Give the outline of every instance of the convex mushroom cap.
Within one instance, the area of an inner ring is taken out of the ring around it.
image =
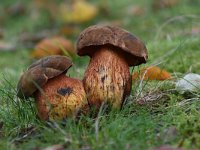
[[[32,96],[33,93],[41,87],[45,85],[49,79],[53,78],[65,72],[72,66],[72,61],[67,58],[68,57],[55,55],[56,56],[51,56],[43,58],[37,61],[28,67],[28,68],[21,77],[18,83],[17,88],[17,92],[18,90],[17,96],[21,98],[26,98]]]
[[[113,46],[122,50],[126,53],[126,59],[128,62],[129,66],[134,66],[139,65],[143,63],[146,63],[148,57],[147,52],[146,46],[144,44],[141,40],[132,34],[125,30],[121,28],[115,26],[103,25],[95,25],[85,29],[79,36],[77,43],[77,51],[80,56],[88,55],[91,57],[94,52],[97,51],[99,46],[104,46],[109,45]],[[97,48],[95,50],[94,46],[95,47]]]

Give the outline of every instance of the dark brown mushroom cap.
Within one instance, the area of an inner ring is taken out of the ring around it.
[[[31,96],[35,91],[39,89],[46,84],[48,80],[57,76],[67,71],[72,65],[71,59],[70,61],[68,58],[69,57],[54,55],[56,56],[49,56],[41,59],[37,61],[28,67],[28,68],[21,77],[18,83],[17,88],[17,96],[21,98],[26,98]]]
[[[77,43],[77,51],[80,56],[88,55],[91,57],[94,52],[96,49],[90,47],[92,47],[97,46],[95,47],[102,46],[111,45],[115,47],[119,48],[125,51],[126,53],[125,55],[127,58],[129,66],[134,66],[138,65],[142,63],[146,63],[147,57],[148,59],[146,46],[144,44],[141,40],[130,33],[129,32],[118,27],[105,25],[103,26],[99,25],[95,25],[87,28],[82,32],[80,34]]]

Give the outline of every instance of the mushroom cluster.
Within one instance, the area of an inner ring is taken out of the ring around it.
[[[21,98],[26,98],[32,96],[35,98],[39,117],[44,120],[53,119],[62,119],[69,116],[75,115],[81,111],[86,112],[90,106],[99,109],[103,102],[108,103],[114,108],[121,108],[122,105],[127,96],[129,96],[131,91],[132,81],[129,68],[131,66],[136,66],[146,62],[147,58],[147,49],[141,40],[127,31],[115,26],[96,25],[87,28],[82,32],[80,34],[77,43],[77,54],[80,56],[88,55],[91,59],[85,73],[82,81],[80,80],[68,77],[65,74],[72,65],[72,63],[66,56],[51,56],[43,58],[33,63],[21,77],[18,84],[18,96]]]

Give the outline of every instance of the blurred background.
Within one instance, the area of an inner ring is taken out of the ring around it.
[[[75,64],[75,66],[70,73],[76,77],[81,78],[89,59],[88,57],[81,58],[76,56],[75,45],[79,33],[88,26],[96,24],[107,24],[119,26],[129,31],[143,40],[147,46],[149,53],[149,59],[147,65],[156,64],[160,65],[171,72],[185,73],[191,69],[195,72],[200,73],[199,65],[197,57],[200,56],[199,48],[200,22],[200,0],[194,0],[134,0],[111,0],[49,0],[1,0],[0,5],[0,80],[6,76],[16,80],[29,64],[38,59],[47,55],[56,54],[61,54],[69,56]]]
[[[0,0],[0,149],[29,149],[40,150],[35,146],[40,146],[44,147],[62,143],[72,149],[88,150],[93,149],[144,149],[153,148],[164,144],[168,144],[189,149],[200,149],[200,142],[199,93],[179,94],[175,88],[175,81],[189,73],[193,73],[200,74],[200,0]],[[109,114],[101,115],[96,119],[88,117],[81,119],[80,123],[69,119],[60,126],[54,124],[41,124],[36,117],[35,105],[29,101],[20,101],[16,96],[16,85],[20,76],[31,63],[45,56],[56,54],[65,55],[72,59],[74,66],[70,68],[67,74],[77,78],[82,79],[85,70],[89,61],[89,57],[80,57],[76,55],[76,42],[80,32],[87,27],[96,24],[100,24],[115,25],[124,28],[138,37],[145,43],[148,50],[149,59],[147,63],[130,70],[137,74],[142,68],[154,66],[160,67],[151,69],[151,71],[162,75],[161,79],[156,79],[156,75],[148,80],[164,80],[174,78],[168,82],[145,82],[138,80],[138,82],[134,82],[131,95],[126,106],[120,113],[113,111]],[[145,106],[140,108],[139,102],[143,105]],[[159,72],[159,68],[164,69]]]

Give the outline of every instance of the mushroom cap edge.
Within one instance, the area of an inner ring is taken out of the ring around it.
[[[54,55],[52,56],[48,56],[40,59],[35,62],[29,66],[27,70],[21,76],[17,85],[17,96],[20,98],[27,98],[31,96],[36,90],[41,89],[41,87],[45,85],[49,79],[53,78],[63,73],[64,73],[73,65],[71,61],[68,57],[64,56]]]
[[[147,49],[144,43],[138,38],[132,34],[125,30],[119,27],[106,25],[94,25],[87,28],[81,32],[77,41],[76,48],[77,46],[77,51],[78,55],[82,56],[89,55],[91,58],[93,51],[94,53],[94,47],[110,45],[120,49],[124,50],[125,54],[126,59],[127,58],[129,66],[136,66],[146,62],[148,58]]]

